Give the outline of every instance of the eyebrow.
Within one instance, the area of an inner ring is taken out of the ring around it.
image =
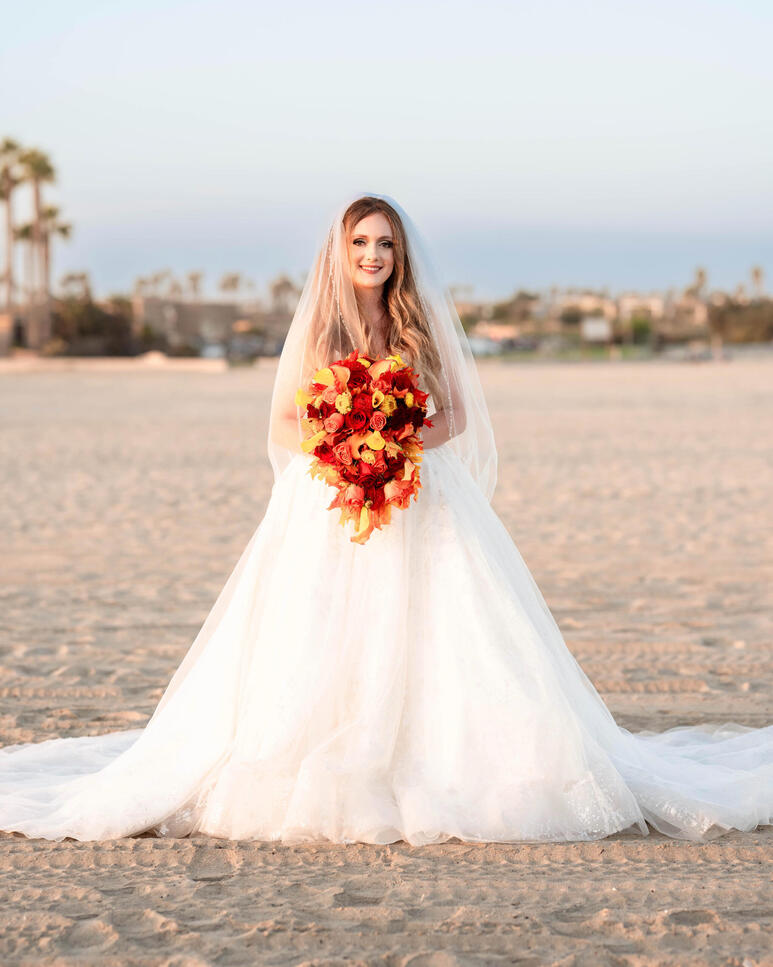
[[[353,236],[353,239],[360,238],[366,238],[370,237],[363,233],[358,233]],[[377,240],[393,240],[393,236],[382,235]]]

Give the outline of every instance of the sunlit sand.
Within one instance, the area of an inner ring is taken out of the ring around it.
[[[615,957],[642,964],[763,963],[773,921],[773,832],[770,828],[700,846],[665,839],[625,837],[582,845],[301,846],[144,838],[98,844],[41,842],[0,833],[0,889],[3,901],[0,962],[60,958],[61,963],[245,963],[406,963],[415,955],[446,951],[413,965],[491,962],[553,963],[577,954],[583,964],[613,963]],[[494,503],[540,586],[570,646],[622,725],[635,730],[731,720],[755,727],[773,721],[773,540],[770,499],[773,489],[773,364],[765,359],[710,363],[515,365],[486,361],[479,366],[497,434],[501,472]],[[182,371],[124,366],[0,374],[2,578],[0,744],[110,731],[144,724],[265,509],[273,481],[264,446],[274,365],[266,361],[254,369]]]

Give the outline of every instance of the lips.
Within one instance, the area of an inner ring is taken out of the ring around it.
[[[381,266],[374,267],[366,266],[359,266],[362,270],[371,274],[375,274],[381,270]]]

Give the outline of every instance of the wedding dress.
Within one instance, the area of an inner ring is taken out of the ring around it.
[[[755,730],[732,724],[635,734],[619,727],[570,652],[520,553],[489,503],[493,474],[489,439],[477,387],[447,355],[449,397],[465,408],[464,429],[424,454],[419,498],[359,546],[328,508],[331,490],[308,474],[310,457],[271,445],[276,477],[267,510],[146,727],[90,737],[59,738],[0,749],[0,829],[51,839],[102,840],[150,831],[162,836],[208,835],[267,840],[430,844],[456,837],[468,841],[554,841],[598,839],[620,831],[648,833],[648,825],[672,836],[701,841],[731,829],[747,830],[773,822],[773,726]],[[294,352],[305,338],[295,328],[277,375],[275,402],[295,378]]]

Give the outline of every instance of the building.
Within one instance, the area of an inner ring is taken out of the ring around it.
[[[190,347],[198,351],[209,344],[227,345],[234,331],[234,325],[240,317],[240,308],[235,302],[197,302],[177,300],[154,296],[135,296],[132,300],[132,305],[135,335],[139,336],[148,327],[155,333],[164,337],[172,348]]]

